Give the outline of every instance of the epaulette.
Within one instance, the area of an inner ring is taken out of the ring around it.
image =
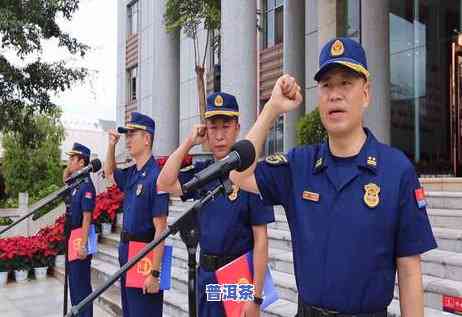
[[[288,164],[288,161],[286,156],[282,153],[276,153],[266,157],[265,161],[269,164],[275,166],[284,165]]]
[[[187,172],[193,170],[195,167],[195,165],[193,164],[190,165],[185,167],[181,169],[180,168],[180,172]]]

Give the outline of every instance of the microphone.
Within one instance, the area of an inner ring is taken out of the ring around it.
[[[255,159],[255,149],[252,143],[247,140],[241,140],[233,145],[229,154],[224,158],[217,161],[203,170],[195,174],[191,180],[183,185],[182,188],[183,193],[185,194],[200,188],[212,181],[221,178],[228,178],[230,170],[236,170],[241,173],[252,165]]]
[[[69,177],[65,180],[66,185],[67,184],[71,183],[76,180],[83,176],[85,176],[91,172],[94,173],[100,170],[102,165],[100,160],[98,159],[94,159],[85,167],[75,172]]]

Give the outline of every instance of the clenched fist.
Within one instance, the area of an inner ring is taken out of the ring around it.
[[[273,109],[279,114],[286,113],[291,111],[295,109],[300,105],[303,100],[301,93],[301,89],[294,78],[287,74],[285,74],[278,79],[272,91],[270,102]]]
[[[120,138],[120,134],[119,134],[113,129],[109,131],[109,145],[114,146],[117,144]]]

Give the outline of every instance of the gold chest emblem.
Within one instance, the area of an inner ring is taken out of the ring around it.
[[[367,206],[371,208],[375,208],[379,204],[380,200],[379,198],[380,188],[379,186],[373,183],[370,183],[364,186],[365,193],[364,194],[364,201]]]

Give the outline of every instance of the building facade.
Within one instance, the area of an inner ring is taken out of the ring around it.
[[[266,144],[266,152],[285,151],[296,145],[296,123],[304,114],[313,110],[317,104],[317,86],[313,78],[318,66],[318,54],[323,43],[335,36],[347,36],[361,42],[366,49],[372,80],[372,101],[365,118],[365,123],[381,141],[401,149],[416,165],[419,174],[462,176],[462,107],[461,103],[462,51],[461,1],[411,0],[258,0],[254,1],[221,1],[221,24],[219,45],[209,53],[206,79],[207,91],[220,90],[236,95],[241,109],[241,134],[245,135],[269,97],[275,81],[283,73],[291,73],[304,87],[304,103],[298,111],[281,116],[273,128]],[[166,0],[118,0],[118,17],[117,124],[123,124],[131,111],[137,110],[152,116],[158,125],[153,154],[160,156],[169,155],[199,120],[198,102],[193,59],[193,42],[184,34],[167,34],[163,22]],[[205,31],[199,34],[199,43],[204,44]]]

